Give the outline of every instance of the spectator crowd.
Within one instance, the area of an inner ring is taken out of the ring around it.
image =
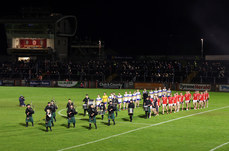
[[[53,61],[45,60],[43,61],[32,61],[26,62],[22,61],[12,62],[4,62],[0,64],[0,80],[9,79],[34,80],[69,80],[82,81],[86,80],[109,81],[116,81],[121,82],[125,81],[140,82],[159,82],[163,83],[168,82],[182,82],[189,77],[192,72],[197,72],[196,76],[189,82],[200,83],[211,83],[215,82],[222,83],[228,82],[228,69],[225,67],[229,67],[227,62],[197,61],[187,61],[183,60],[179,61],[172,61],[144,60],[105,60],[101,61],[97,60],[93,60],[86,62],[70,63],[64,63]]]

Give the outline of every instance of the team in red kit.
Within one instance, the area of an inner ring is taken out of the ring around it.
[[[149,96],[153,106],[153,103],[156,98],[157,100],[157,107],[156,107],[152,107],[152,111],[154,114],[155,115],[159,115],[159,107],[162,106],[162,114],[168,113],[167,114],[174,112],[174,113],[185,110],[187,111],[190,110],[193,103],[193,109],[195,110],[202,109],[206,107],[208,107],[208,102],[210,97],[208,92],[207,90],[203,92],[195,91],[192,96],[191,92],[190,94],[190,91],[186,91],[184,95],[183,95],[182,91],[181,93],[176,92],[173,96],[170,89],[168,94],[166,91],[163,91],[164,93],[159,98],[158,96],[153,94],[154,93],[149,93]],[[166,88],[162,89],[164,90]],[[152,92],[152,91],[153,90],[149,91]],[[157,109],[155,110],[154,108],[155,108]]]

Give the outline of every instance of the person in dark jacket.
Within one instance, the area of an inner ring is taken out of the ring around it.
[[[52,115],[52,113],[53,109],[54,111],[53,106],[52,107],[50,102],[48,102],[48,104],[45,108],[44,110],[47,114],[47,110],[50,110],[51,114]],[[51,120],[52,126],[54,126],[53,119],[53,115],[52,117],[51,115]]]
[[[56,111],[58,108],[56,104],[55,104],[53,100],[51,102],[50,108],[51,106],[51,110],[52,116],[56,123]]]
[[[72,104],[68,110],[67,110],[68,124],[68,128],[70,128],[70,123],[73,123],[73,127],[75,128],[75,124],[76,120],[75,122],[75,117],[74,117],[77,113],[74,108]]]
[[[112,103],[112,101],[111,101],[108,106],[108,126],[110,126],[110,119],[112,119],[115,126],[115,120],[114,111],[114,107]]]
[[[118,103],[118,100],[114,94],[112,101],[113,107],[114,105],[114,110],[116,114],[116,118],[118,115],[118,111],[117,107]]]
[[[34,110],[32,109],[30,104],[25,105],[27,106],[26,111],[25,109],[26,119],[26,127],[28,127],[28,122],[31,122],[32,123],[32,127],[33,125],[34,127],[33,120],[32,114],[34,114]]]
[[[45,120],[46,128],[46,132],[48,132],[48,129],[49,127],[51,132],[52,130],[51,125],[52,127],[51,123],[51,119],[52,115],[50,109],[47,109],[46,116],[46,122]]]
[[[133,112],[134,112],[135,104],[134,104],[132,99],[131,99],[129,104],[128,105],[128,113],[130,117],[130,122],[132,122]]]
[[[91,129],[91,123],[94,123],[96,129],[97,129],[96,120],[96,116],[98,113],[95,107],[93,106],[95,105],[90,105],[89,110],[88,108],[89,122],[89,129]]]
[[[90,99],[87,93],[85,97],[83,100],[84,104],[83,105],[84,112],[84,116],[86,116],[86,113],[88,109],[88,104]]]
[[[105,113],[106,109],[104,104],[105,103],[101,102],[100,107],[100,112],[102,120],[103,120]]]
[[[25,99],[24,96],[21,95],[19,98],[19,106],[24,107],[25,107],[25,102],[24,104]]]
[[[149,97],[147,97],[144,103],[145,112],[146,118],[150,118],[151,116],[151,110],[152,104]]]
[[[148,91],[145,89],[144,88],[143,95],[143,101],[147,101],[146,100],[148,97]]]
[[[72,103],[71,99],[68,99],[68,102],[66,108],[69,109],[72,104],[74,107],[73,101]]]

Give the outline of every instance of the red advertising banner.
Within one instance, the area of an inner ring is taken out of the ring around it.
[[[46,48],[47,44],[47,43],[46,39],[20,39],[20,48]]]
[[[143,88],[149,89],[153,89],[161,87],[162,89],[164,86],[164,85],[160,83],[134,83],[135,90],[136,89],[145,89]]]

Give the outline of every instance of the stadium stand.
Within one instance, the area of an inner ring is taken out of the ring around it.
[[[138,60],[112,60],[106,61],[93,60],[86,62],[74,63],[70,62],[68,63],[64,63],[52,61],[38,61],[34,62],[32,60],[28,62],[22,61],[12,62],[7,62],[1,63],[0,68],[0,78],[5,79],[34,80],[71,80],[84,81],[88,80],[95,81],[119,81],[124,82],[128,81],[137,82],[158,82],[162,83],[171,82],[182,82],[186,81],[194,83],[228,83],[228,68],[229,64],[228,62],[210,61],[166,61],[150,60],[146,61]]]

